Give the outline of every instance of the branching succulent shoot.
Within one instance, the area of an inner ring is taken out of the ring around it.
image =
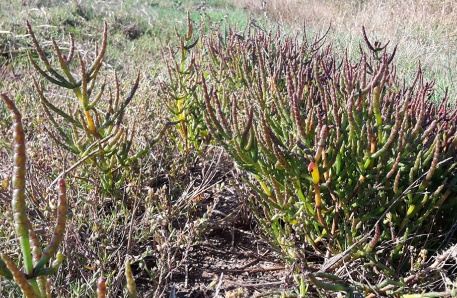
[[[202,51],[194,51],[191,49],[201,47],[202,31],[200,37],[194,28],[188,13],[187,20],[187,33],[180,37],[176,29],[176,35],[179,41],[179,47],[178,51],[169,46],[163,57],[167,67],[169,79],[169,82],[161,82],[160,86],[162,92],[165,96],[167,105],[173,116],[180,139],[176,140],[179,147],[182,151],[189,152],[191,148],[201,151],[210,140],[208,132],[204,122],[202,113],[204,106],[199,99],[202,95],[199,91],[201,88],[198,83],[200,80],[198,70],[194,62],[203,60],[198,56],[202,55]]]
[[[34,231],[26,213],[25,192],[26,155],[25,148],[25,137],[20,113],[11,99],[5,94],[0,94],[1,98],[6,106],[11,112],[13,120],[13,155],[12,192],[12,208],[15,231],[19,241],[21,249],[23,262],[23,271],[20,270],[18,265],[7,255],[2,252],[0,263],[0,275],[7,279],[13,279],[20,288],[26,297],[51,297],[45,276],[55,274],[64,257],[57,251],[59,246],[62,241],[65,229],[67,213],[66,187],[64,179],[60,179],[58,183],[58,195],[57,222],[51,239],[49,245],[42,250],[39,244]],[[48,267],[47,266],[52,257],[56,260]]]
[[[132,100],[139,85],[140,78],[139,73],[131,90],[125,99],[121,100],[120,83],[116,74],[114,78],[115,92],[109,92],[108,100],[103,100],[106,95],[107,86],[106,81],[97,86],[107,45],[108,31],[106,23],[104,28],[102,46],[96,49],[96,57],[89,67],[80,54],[76,52],[73,39],[70,35],[70,47],[68,56],[63,54],[56,41],[52,40],[57,63],[52,64],[43,51],[29,23],[27,22],[28,31],[32,39],[34,48],[44,68],[42,68],[29,51],[29,60],[42,78],[55,85],[71,90],[80,107],[72,111],[68,111],[54,103],[46,97],[44,87],[34,79],[34,84],[46,114],[58,135],[50,134],[54,141],[62,147],[93,165],[99,170],[103,190],[111,192],[119,187],[123,182],[127,173],[126,168],[130,163],[145,154],[156,141],[162,136],[167,126],[142,149],[132,156],[129,155],[135,132],[135,123],[128,127],[122,122],[127,107]],[[75,55],[79,61],[79,76],[74,75],[71,69]],[[56,116],[63,118],[63,123],[57,120]]]

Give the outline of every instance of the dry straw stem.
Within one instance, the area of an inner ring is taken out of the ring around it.
[[[404,278],[404,284],[410,284],[420,279],[423,279],[446,266],[446,262],[451,259],[457,262],[457,244],[455,244],[450,247],[444,251],[436,255],[434,259],[433,263],[417,272],[408,276]],[[407,297],[449,297],[453,294],[449,290],[448,291],[436,293],[426,293],[416,296],[415,294]],[[379,290],[383,292],[391,291],[397,287],[394,285],[387,285]]]

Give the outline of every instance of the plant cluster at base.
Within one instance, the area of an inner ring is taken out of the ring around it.
[[[367,51],[360,48],[360,59],[355,62],[346,57],[339,59],[322,37],[311,41],[307,38],[284,36],[278,31],[272,34],[251,26],[243,32],[230,29],[212,31],[201,35],[198,42],[186,47],[182,42],[181,53],[172,57],[180,67],[169,67],[169,90],[185,89],[182,93],[192,96],[174,96],[177,108],[186,98],[186,124],[204,121],[199,131],[208,133],[215,144],[222,146],[251,178],[247,182],[258,195],[250,207],[267,239],[299,272],[312,271],[309,256],[321,261],[320,276],[336,273],[342,262],[357,262],[374,268],[366,272],[366,278],[383,284],[388,280],[398,278],[406,271],[423,269],[424,263],[419,256],[421,249],[430,250],[436,249],[456,218],[457,110],[447,97],[437,104],[430,101],[434,83],[424,83],[420,67],[414,81],[409,85],[397,77],[393,60],[396,48],[390,53],[378,42],[371,44],[363,30]],[[316,283],[318,279],[312,274],[309,281]],[[380,271],[384,277],[380,282],[376,277]],[[181,82],[193,83],[187,89]],[[338,287],[351,291],[351,286]],[[189,35],[185,40],[196,40]]]

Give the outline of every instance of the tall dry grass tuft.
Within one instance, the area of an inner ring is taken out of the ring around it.
[[[344,48],[352,47],[355,52],[361,39],[361,27],[365,26],[368,35],[384,43],[390,40],[392,44],[399,44],[399,49],[396,60],[399,64],[399,72],[412,76],[419,60],[424,68],[427,79],[437,78],[437,85],[438,93],[444,93],[446,87],[450,88],[452,94],[457,93],[454,89],[457,82],[457,76],[455,70],[457,66],[457,58],[454,54],[457,49],[457,5],[454,1],[444,0],[402,1],[396,0],[255,0],[231,0],[240,6],[255,12],[262,12],[270,19],[281,24],[290,24],[301,25],[305,22],[309,31],[321,31],[327,29],[330,25],[332,38],[335,44],[341,43]]]
[[[426,35],[432,33],[443,33],[441,37],[445,37],[444,33],[457,35],[457,5],[452,1],[427,0],[421,1],[409,1],[387,0],[382,1],[372,0],[326,0],[322,1],[316,0],[231,0],[240,6],[258,11],[265,10],[270,17],[278,21],[306,22],[315,27],[330,25],[338,30],[345,30],[358,29],[363,25],[369,29],[374,30],[381,36],[391,37],[396,33],[420,33]]]

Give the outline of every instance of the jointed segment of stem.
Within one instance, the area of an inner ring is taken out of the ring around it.
[[[48,246],[43,250],[41,259],[37,264],[34,269],[35,274],[39,274],[40,270],[45,264],[49,262],[50,258],[56,253],[59,246],[62,241],[64,235],[66,222],[67,212],[66,186],[64,179],[60,179],[58,183],[58,194],[59,204],[57,210],[57,221],[52,238]]]
[[[2,254],[1,257],[10,271],[12,272],[14,279],[14,280],[21,289],[26,298],[40,298],[40,294],[39,296],[34,289],[31,284],[29,284],[28,280],[25,274],[21,271],[19,269],[11,258],[5,254]]]
[[[136,298],[137,296],[137,292],[136,285],[134,280],[132,271],[129,260],[128,259],[125,263],[125,275],[127,283],[127,288],[128,294],[130,298]]]
[[[15,231],[19,239],[23,254],[25,270],[27,274],[32,274],[33,268],[32,256],[30,252],[29,231],[29,221],[26,213],[25,198],[25,180],[26,162],[25,141],[25,137],[21,119],[21,115],[11,99],[5,94],[1,94],[0,96],[10,111],[13,118],[13,162],[12,185],[12,207]]]
[[[105,278],[102,276],[98,278],[97,283],[97,298],[105,298],[106,296],[106,291],[107,291]]]

